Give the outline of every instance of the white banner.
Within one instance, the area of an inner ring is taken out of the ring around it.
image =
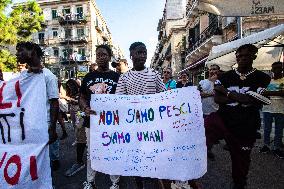
[[[47,145],[48,139],[47,111],[46,102],[46,92],[45,79],[43,74],[33,74],[32,76],[15,78],[7,82],[0,82],[0,166],[0,188],[7,189],[52,189],[49,154]]]
[[[91,117],[91,163],[93,169],[111,175],[136,176],[178,180],[184,181],[199,178],[205,174],[207,170],[207,155],[204,125],[200,94],[196,87],[188,87],[186,88],[172,90],[162,93],[151,95],[140,95],[136,96],[128,95],[92,95],[91,108],[97,111],[97,115]]]

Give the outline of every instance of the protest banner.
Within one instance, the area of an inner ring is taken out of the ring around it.
[[[90,155],[92,168],[97,171],[112,175],[133,176],[149,177],[184,181],[199,178],[205,174],[207,170],[207,154],[204,125],[200,93],[195,86],[185,88],[172,90],[161,93],[149,95],[92,95],[91,108],[97,112],[97,115],[91,115],[91,127]]]
[[[52,189],[52,187],[49,154],[47,145],[48,139],[47,110],[46,92],[45,79],[43,74],[32,74],[26,77],[19,76],[7,82],[0,82],[0,157],[0,188],[19,189]]]

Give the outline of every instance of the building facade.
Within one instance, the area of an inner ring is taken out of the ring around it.
[[[161,71],[163,68],[170,67],[172,68],[174,73],[176,73],[183,69],[185,64],[184,50],[186,31],[186,21],[185,8],[180,4],[172,4],[172,2],[167,0],[165,6],[162,19],[160,19],[157,29],[158,33],[158,43],[153,57],[152,58],[150,66],[155,69]],[[175,10],[181,14],[179,15],[173,14]]]
[[[193,8],[195,0],[187,0],[185,5],[186,11],[185,24],[183,28],[185,32],[184,36],[182,39],[181,46],[174,46],[179,49],[178,51],[179,55],[175,55],[182,57],[179,64],[174,64],[181,67],[173,69],[175,71],[174,75],[178,75],[182,71],[189,73],[191,81],[196,84],[207,76],[207,68],[205,67],[205,63],[212,47],[227,42],[238,39],[238,32],[237,17],[222,17],[210,13],[197,10]],[[250,35],[278,25],[284,23],[284,15],[278,15],[276,16],[269,16],[247,17],[242,17],[242,38]],[[164,57],[161,49],[165,48],[164,44],[159,41],[155,54],[152,60],[152,67],[157,68],[161,65],[163,65],[158,57]],[[164,15],[166,15],[169,9],[164,9]],[[170,31],[174,28],[167,28]]]
[[[62,78],[73,78],[77,77],[78,68],[86,67],[95,62],[96,59],[95,54],[96,46],[102,44],[107,44],[112,47],[114,54],[113,59],[123,58],[123,54],[119,46],[113,44],[112,36],[107,25],[94,0],[82,0],[78,1],[74,0],[38,0],[38,2],[43,11],[45,18],[45,26],[43,30],[33,35],[33,40],[43,48],[45,53],[44,60],[44,64],[48,67],[55,73]]]

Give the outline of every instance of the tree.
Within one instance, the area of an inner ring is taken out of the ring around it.
[[[8,6],[12,4],[12,0],[0,0],[0,60],[0,68],[7,71],[13,71],[16,67],[16,60],[15,56],[10,53],[7,47],[10,46],[15,46],[17,42],[26,41],[32,40],[31,39],[32,34],[37,32],[42,29],[42,25],[44,21],[44,17],[42,11],[42,10],[36,1],[29,1],[23,4],[17,4],[13,9],[11,13],[7,15],[5,14],[5,10]]]

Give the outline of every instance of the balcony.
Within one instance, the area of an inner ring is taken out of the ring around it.
[[[79,24],[83,24],[87,23],[87,17],[82,14],[75,13],[77,14],[67,14],[63,16],[58,17],[58,20],[61,25],[66,25]]]
[[[101,27],[97,24],[95,27],[98,32],[98,33],[102,33],[102,31]]]
[[[38,44],[42,46],[46,46],[48,42],[47,41],[44,37],[43,39],[38,39]]]
[[[62,45],[75,44],[88,43],[88,38],[85,36],[81,36],[83,37],[74,37],[60,38],[60,42]]]
[[[197,4],[198,6],[198,1],[196,0],[190,0],[187,2],[186,9],[186,13],[187,17],[190,17],[198,15],[199,9],[198,11]]]
[[[42,30],[43,29],[47,28],[47,27],[49,24],[50,23],[46,20],[42,22],[41,25]]]
[[[187,49],[186,50],[186,60],[188,64],[194,63],[197,60],[205,56],[209,56],[208,55],[210,51],[213,46],[221,44],[223,40],[222,31],[219,27],[217,21],[210,23],[209,25],[195,40],[195,42],[192,42],[192,40],[189,40],[189,44]]]
[[[86,63],[90,61],[89,57],[88,57],[84,55],[77,54],[76,56],[72,55],[65,57],[60,57],[60,63],[64,65],[73,64],[81,64]]]

